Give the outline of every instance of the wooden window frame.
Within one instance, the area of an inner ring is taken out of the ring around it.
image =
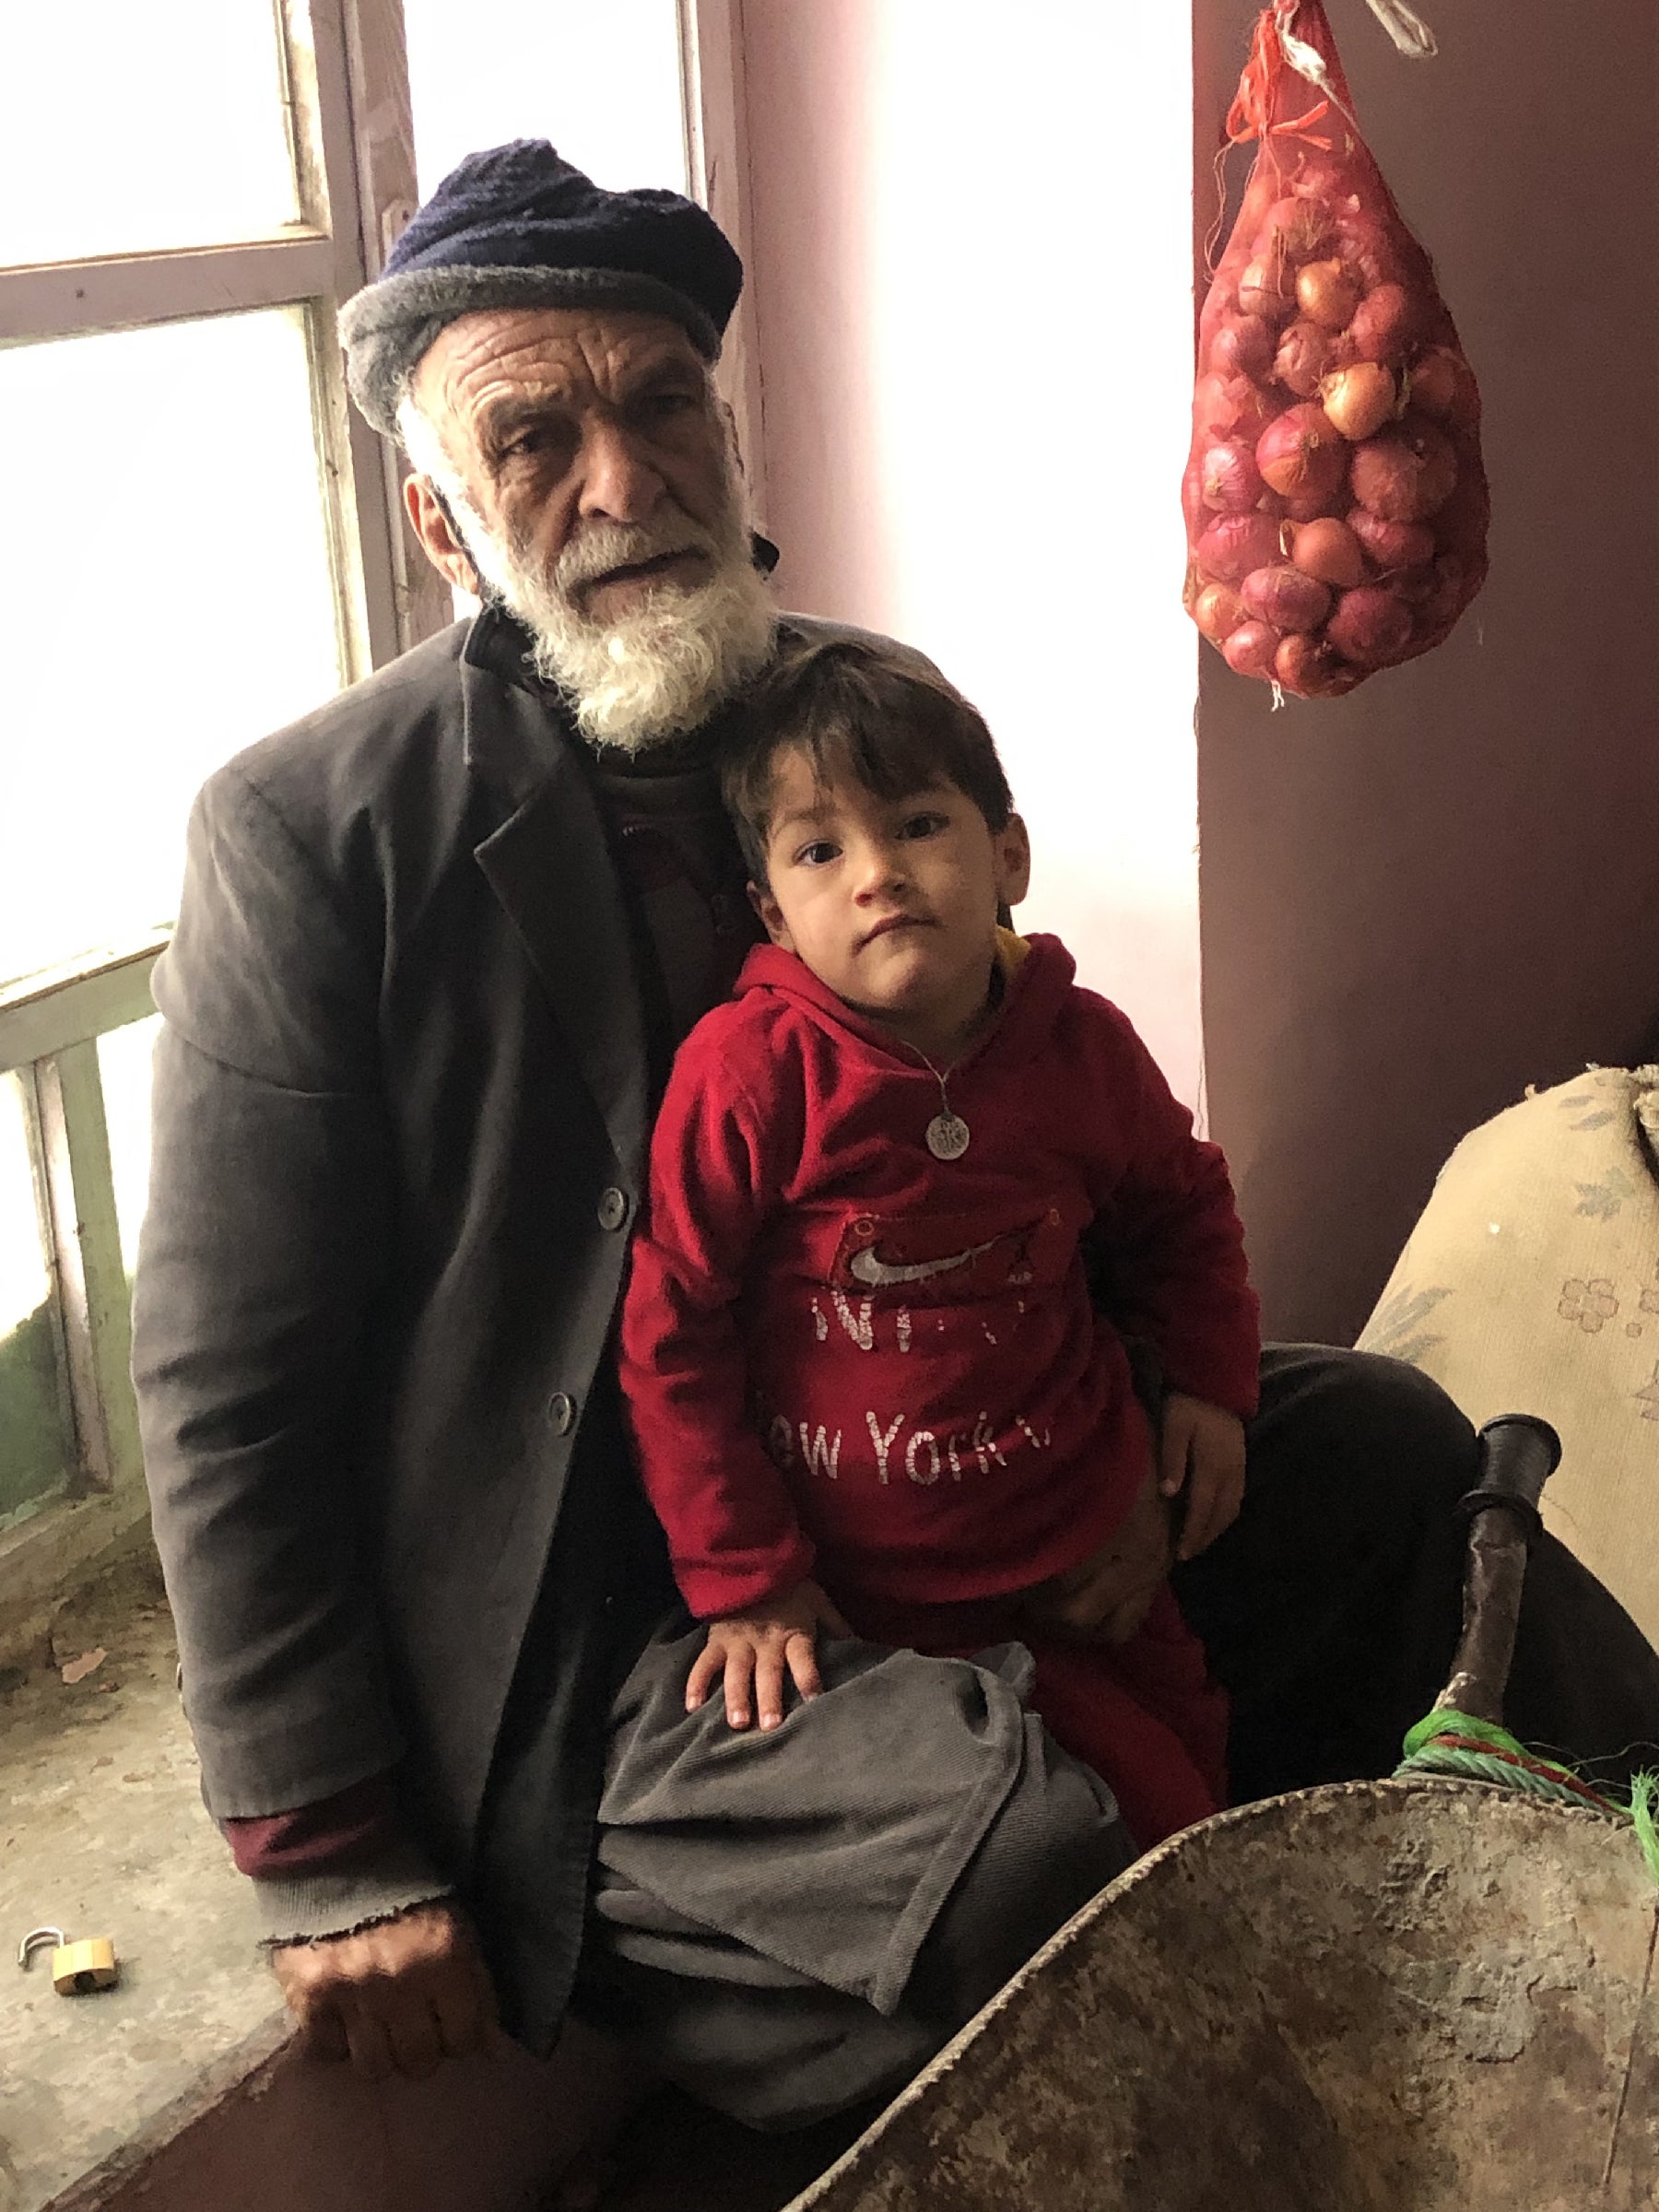
[[[732,409],[756,524],[764,530],[767,508],[763,395],[752,240],[754,236],[748,151],[742,0],[677,0],[682,109],[688,186],[691,195],[713,216],[745,263],[746,281],[723,348],[715,382]]]

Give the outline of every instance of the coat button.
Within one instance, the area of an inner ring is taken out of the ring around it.
[[[599,1200],[597,1213],[600,1226],[607,1231],[617,1231],[624,1226],[628,1218],[629,1209],[628,1200],[623,1191],[615,1186],[609,1186],[603,1191]]]
[[[562,1436],[570,1431],[575,1418],[575,1403],[570,1395],[562,1392],[552,1394],[547,1403],[547,1413],[549,1423],[556,1433]]]

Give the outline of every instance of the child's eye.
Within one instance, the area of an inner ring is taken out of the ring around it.
[[[930,810],[909,817],[900,826],[900,836],[907,840],[924,839],[937,834],[948,826],[947,816],[936,810]]]
[[[840,849],[831,840],[816,840],[799,849],[795,856],[797,864],[811,866],[823,865],[837,856]]]

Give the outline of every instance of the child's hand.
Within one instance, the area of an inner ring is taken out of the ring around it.
[[[685,1696],[688,1712],[699,1710],[723,1675],[726,1718],[733,1728],[747,1728],[751,1723],[751,1690],[762,1731],[779,1727],[783,1718],[784,1667],[803,1698],[818,1696],[822,1687],[816,1661],[816,1632],[819,1626],[842,1638],[853,1632],[823,1591],[809,1579],[747,1616],[717,1619],[709,1624],[707,1643],[691,1669]]]
[[[1243,1421],[1224,1407],[1173,1391],[1164,1398],[1159,1452],[1159,1491],[1171,1500],[1186,1488],[1185,1507],[1177,1557],[1185,1561],[1206,1549],[1236,1518],[1241,1504],[1245,1483],[1245,1441]]]

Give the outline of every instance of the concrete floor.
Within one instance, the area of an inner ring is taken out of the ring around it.
[[[0,1675],[0,2212],[35,2212],[188,2091],[203,2071],[273,2019],[275,1989],[256,1950],[244,1887],[199,1799],[194,1759],[175,1690],[172,1630],[153,1561],[135,1561],[65,1606],[34,1662]],[[15,1964],[20,1937],[40,1924],[60,1924],[71,1937],[112,1936],[123,1968],[117,1989],[75,1999],[53,1993],[49,1953],[37,1954],[27,1974]],[[108,1655],[76,1683],[65,1683],[61,1667],[101,1647]]]
[[[617,2212],[774,2212],[836,2157],[860,2128],[854,2118],[783,2141],[759,2137],[667,2092],[637,2105],[639,2091],[607,2049],[574,2031],[546,2066],[513,2050],[496,2061],[454,2062],[430,2084],[362,2085],[346,2068],[306,2062],[289,2046],[274,1984],[256,1949],[246,1888],[199,1800],[196,1764],[174,1688],[174,1638],[153,1559],[134,1560],[65,1607],[30,1665],[0,1669],[0,2212],[514,2212],[554,2203],[549,2183],[597,2132],[602,2141],[631,2110],[583,2201]],[[115,1991],[70,1999],[54,1994],[45,1954],[25,1973],[14,1962],[21,1936],[42,1923],[114,1940],[124,1971]],[[72,1684],[62,1670],[100,1648],[107,1655]]]

